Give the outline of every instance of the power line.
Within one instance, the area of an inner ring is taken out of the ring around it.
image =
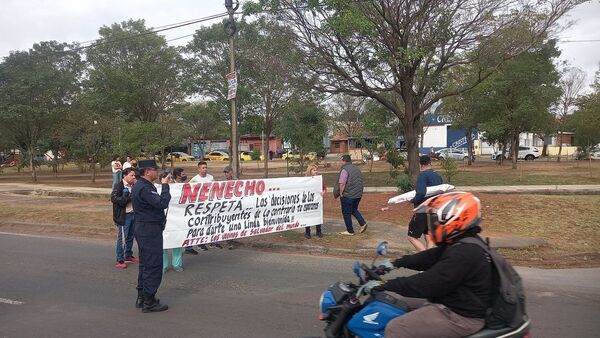
[[[590,39],[586,40],[559,40],[559,42],[564,43],[578,43],[595,42],[600,42],[600,39]]]
[[[127,40],[132,39],[143,36],[186,26],[202,22],[216,19],[222,17],[228,16],[228,13],[221,13],[201,18],[163,26],[160,28],[138,34],[117,39],[109,40],[101,41],[103,40],[91,40],[94,41],[99,41],[99,42],[85,46],[79,47],[64,51],[64,52],[68,52],[79,51],[85,49]],[[176,38],[169,41],[175,40],[180,38]]]

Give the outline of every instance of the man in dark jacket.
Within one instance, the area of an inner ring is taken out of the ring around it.
[[[155,160],[143,160],[139,162],[141,176],[134,186],[132,192],[132,200],[135,217],[135,237],[137,241],[140,253],[140,261],[138,277],[138,298],[136,302],[136,307],[142,307],[143,313],[164,311],[168,309],[168,305],[160,304],[155,295],[160,285],[162,277],[163,239],[162,233],[165,227],[166,221],[165,211],[168,207],[171,197],[168,183],[171,178],[171,174],[161,178],[161,191],[160,196],[152,182],[158,178],[157,166]]]
[[[133,186],[136,180],[136,171],[131,168],[127,168],[122,171],[123,179],[113,187],[111,195],[111,201],[113,205],[113,220],[117,228],[116,263],[115,267],[123,269],[127,267],[126,262],[135,263],[139,262],[139,259],[134,257],[132,251],[134,235],[134,216],[130,193]]]
[[[480,201],[470,193],[457,192],[439,195],[429,199],[419,207],[418,211],[427,217],[433,239],[438,246],[412,255],[404,256],[392,262],[386,262],[386,267],[402,267],[423,272],[411,276],[392,279],[381,285],[369,287],[370,291],[391,291],[402,295],[408,306],[408,312],[404,315],[396,318],[389,322],[385,330],[385,337],[397,338],[402,337],[463,337],[474,333],[483,328],[487,309],[491,304],[491,294],[493,274],[491,259],[484,249],[475,244],[458,242],[462,238],[476,235],[480,230]]]
[[[333,193],[335,198],[340,197],[341,206],[344,222],[347,230],[339,234],[352,236],[355,234],[352,223],[352,215],[356,218],[360,227],[360,233],[363,233],[367,228],[367,224],[362,215],[358,209],[359,204],[361,200],[363,192],[363,179],[362,174],[359,168],[352,164],[351,157],[348,155],[341,156],[342,166],[336,182]]]
[[[431,164],[431,159],[428,155],[424,155],[419,158],[420,168],[420,172],[417,178],[415,193],[415,196],[412,201],[415,208],[417,207],[426,200],[427,187],[443,184],[441,176],[434,171]],[[408,225],[408,230],[407,239],[419,252],[433,247],[434,245],[428,232],[427,225],[423,217],[423,214],[418,213],[414,213]],[[419,239],[424,234],[426,245],[422,244]]]

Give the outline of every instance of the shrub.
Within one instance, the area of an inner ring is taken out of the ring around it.
[[[444,159],[440,159],[441,167],[444,170],[443,175],[444,175],[446,179],[446,183],[450,183],[452,182],[452,178],[456,176],[459,172],[458,167],[455,160],[448,158]]]
[[[261,155],[261,151],[257,149],[254,149],[250,154],[252,160],[260,160]]]

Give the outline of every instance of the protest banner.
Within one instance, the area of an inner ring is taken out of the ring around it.
[[[439,194],[454,190],[455,186],[448,184],[440,184],[442,185],[431,186],[426,188],[426,193],[425,197],[428,197]],[[387,203],[390,204],[397,204],[412,201],[416,194],[416,190],[412,190],[412,191],[404,193],[400,195],[395,196],[389,199]]]
[[[170,184],[171,199],[167,213],[167,221],[163,235],[163,245],[165,249],[210,243],[290,230],[323,223],[322,176],[298,177],[267,179],[233,180],[191,184]]]

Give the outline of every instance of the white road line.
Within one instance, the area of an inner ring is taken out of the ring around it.
[[[13,300],[2,298],[0,298],[0,303],[4,303],[12,305],[20,305],[25,304],[24,302]]]

